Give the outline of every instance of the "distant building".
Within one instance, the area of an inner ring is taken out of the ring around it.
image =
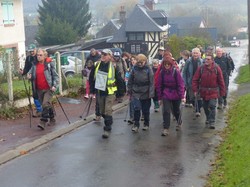
[[[18,53],[18,56],[20,64],[23,64],[24,59],[25,55],[25,39],[24,24],[23,7],[22,0],[2,0],[1,2],[0,21],[1,19],[0,28],[0,46],[1,46],[6,49],[7,52],[14,54]],[[0,59],[0,71],[2,67],[3,69],[3,63],[1,57]]]

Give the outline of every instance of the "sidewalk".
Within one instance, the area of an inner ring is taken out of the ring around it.
[[[62,105],[71,123],[69,124],[61,108],[58,104],[55,106],[56,116],[56,124],[52,126],[47,126],[45,130],[41,131],[37,126],[40,118],[32,118],[31,125],[30,129],[30,122],[28,110],[24,118],[15,120],[0,120],[0,147],[1,145],[0,154],[0,165],[10,160],[27,153],[32,150],[50,141],[74,130],[80,127],[93,120],[95,116],[95,100],[93,100],[88,117],[87,118],[85,112],[82,117],[87,119],[85,120],[80,118],[88,102],[88,100],[75,99],[67,98],[61,97],[63,98],[59,98]],[[115,102],[112,110],[116,110],[123,107],[127,105],[128,101],[125,100],[123,103],[119,103]]]

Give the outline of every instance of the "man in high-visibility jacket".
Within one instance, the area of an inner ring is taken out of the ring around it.
[[[112,51],[109,49],[104,49],[101,54],[101,61],[97,61],[95,67],[91,72],[89,77],[90,89],[90,93],[92,94],[96,94],[97,100],[99,104],[101,114],[104,119],[104,132],[102,136],[104,138],[108,138],[112,127],[111,127],[113,123],[112,110],[113,103],[115,99],[115,94],[117,91],[121,93],[126,91],[125,90],[124,81],[121,76],[118,69],[114,65],[112,62],[113,57],[112,56]]]

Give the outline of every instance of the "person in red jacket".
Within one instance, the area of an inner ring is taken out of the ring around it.
[[[214,62],[214,58],[212,53],[207,53],[206,56],[204,64],[198,68],[193,78],[192,83],[192,88],[195,96],[199,95],[200,93],[200,96],[203,100],[203,106],[206,116],[206,124],[210,126],[208,127],[211,129],[215,129],[215,125],[216,107],[217,99],[221,96],[225,96],[226,92],[224,80],[221,68]]]

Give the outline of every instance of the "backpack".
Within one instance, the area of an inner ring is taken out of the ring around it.
[[[217,67],[218,69],[218,64],[214,63],[215,64],[214,69],[214,70],[217,76],[218,73],[218,71]],[[204,64],[202,64],[200,70],[200,75],[202,75],[204,68]]]

